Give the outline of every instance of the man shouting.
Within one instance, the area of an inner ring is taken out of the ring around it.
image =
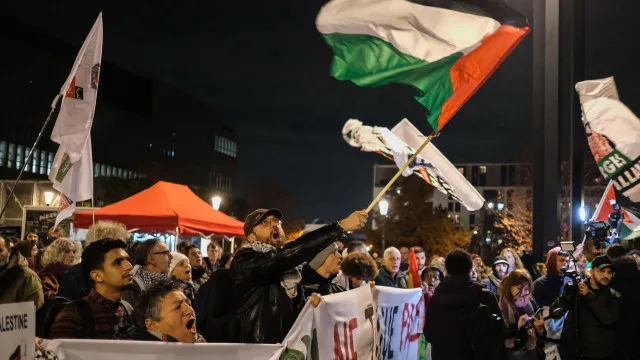
[[[244,230],[248,244],[236,252],[231,265],[231,273],[236,311],[240,329],[238,342],[247,343],[278,343],[282,341],[293,324],[304,301],[304,294],[300,287],[301,275],[297,266],[310,261],[320,252],[342,236],[344,232],[358,230],[366,224],[368,217],[367,211],[356,211],[347,218],[304,235],[285,245],[285,235],[281,225],[283,213],[276,209],[258,209],[248,215],[245,221]]]

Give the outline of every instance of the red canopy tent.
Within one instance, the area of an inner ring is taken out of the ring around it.
[[[161,181],[143,191],[123,200],[95,211],[95,220],[110,220],[122,223],[129,229],[137,228],[141,232],[171,231],[175,232],[178,227],[180,234],[192,234],[238,236],[244,236],[243,227],[244,223],[213,209],[211,205],[207,203],[194,194],[187,186]],[[75,213],[74,220],[74,228],[88,228],[93,223],[92,212]]]

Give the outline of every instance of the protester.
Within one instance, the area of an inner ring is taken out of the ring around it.
[[[480,279],[481,280],[487,279],[490,276],[491,272],[491,268],[485,265],[481,257],[477,255],[473,255],[472,257],[474,266],[475,266],[478,271]]]
[[[192,245],[192,243],[188,241],[182,241],[178,243],[176,247],[176,251],[188,256],[187,248]]]
[[[537,351],[538,340],[542,338],[544,334],[544,321],[541,316],[533,317],[538,308],[531,296],[531,292],[533,287],[533,282],[527,271],[523,269],[516,269],[507,274],[502,281],[499,291],[499,305],[503,315],[509,327],[509,335],[505,342],[505,346],[507,350],[507,358],[510,360],[538,359],[538,355],[543,353]],[[535,327],[527,329],[525,325],[527,321],[532,321]],[[540,349],[544,348],[541,344]]]
[[[38,254],[39,250],[37,246],[37,242],[34,240],[25,240],[18,242],[15,246],[18,250],[22,256],[26,258],[30,269],[36,271],[35,260]]]
[[[71,240],[67,238],[59,238],[51,243],[45,250],[43,260],[46,265],[39,275],[42,282],[44,294],[44,301],[46,302],[56,296],[59,290],[59,282],[63,275],[74,265],[75,259],[75,252],[76,244]]]
[[[27,260],[22,256],[17,248],[10,250],[6,241],[1,235],[0,237],[0,304],[23,302],[34,302],[36,309],[40,308],[44,302],[42,284],[37,274],[29,268]]]
[[[445,261],[447,276],[438,286],[429,301],[426,311],[425,334],[426,339],[431,345],[432,360],[445,360],[498,359],[503,348],[503,342],[506,326],[500,315],[500,310],[494,296],[480,284],[471,281],[469,275],[472,265],[471,256],[463,250],[457,249],[448,254]],[[470,310],[477,309],[483,304],[484,313],[487,317],[481,318]]]
[[[223,253],[221,246],[215,241],[211,241],[207,247],[207,257],[204,258],[205,263],[208,270],[208,274],[209,276],[219,268],[224,268],[224,264],[219,263],[220,260]]]
[[[195,286],[196,284],[196,292],[199,286],[207,281],[209,277],[207,268],[202,256],[201,250],[195,245],[190,245],[185,248],[185,253],[188,257],[192,268],[192,279]]]
[[[141,292],[147,290],[150,286],[159,281],[167,279],[171,258],[171,254],[166,245],[157,239],[149,239],[140,244],[136,250],[135,255],[135,265],[132,272],[133,278],[132,286],[123,293],[123,298],[130,303],[137,304],[137,300]]]
[[[383,266],[380,270],[375,280],[376,285],[400,288],[406,289],[408,286],[408,277],[400,271],[401,263],[401,253],[396,247],[388,247],[383,254]]]
[[[400,271],[404,272],[408,270],[409,266],[409,261],[410,251],[408,247],[401,247],[399,251],[401,255]]]
[[[65,274],[62,277],[59,282],[59,287],[58,296],[66,298],[73,301],[81,299],[88,295],[92,287],[87,281],[88,277],[83,274],[81,264],[76,264]],[[118,239],[126,242],[129,236],[124,225],[116,222],[101,220],[90,226],[85,237],[85,247],[95,241],[105,239]],[[133,254],[129,254],[130,258],[133,258]]]
[[[184,292],[188,299],[193,302],[195,299],[196,291],[196,287],[192,279],[192,269],[189,258],[183,254],[178,252],[171,252],[172,257],[169,268],[169,278],[184,283]]]
[[[477,269],[476,265],[474,264],[472,267],[472,268],[469,275],[470,275],[470,279],[475,282],[479,282],[481,280],[480,277],[479,272]]]
[[[621,331],[619,335],[618,334],[620,346],[624,348],[626,355],[629,359],[640,359],[640,325],[640,286],[640,271],[634,257],[627,255],[615,259],[612,262],[615,269],[615,274],[609,286],[621,294],[622,305],[621,314],[625,314],[621,318]]]
[[[415,255],[419,274],[421,274],[425,268],[426,267],[427,259],[426,253],[424,249],[422,247],[418,246],[414,246],[413,248]]]
[[[39,236],[37,232],[35,230],[31,229],[26,234],[24,238],[24,240],[29,241],[33,241],[35,242],[36,246],[39,246]]]
[[[221,255],[220,258],[219,262],[220,266],[219,268],[230,269],[232,260],[233,260],[233,254],[229,253],[225,253]]]
[[[445,279],[443,272],[439,268],[433,267],[428,267],[423,273],[422,278],[426,281],[428,288],[430,292],[434,292],[438,285]]]
[[[564,284],[564,276],[561,275],[561,269],[564,267],[568,267],[569,253],[565,251],[562,251],[560,247],[557,247],[552,249],[548,252],[546,264],[547,274],[541,277],[534,282],[533,296],[537,304],[542,307],[549,306],[561,295]]]
[[[488,278],[483,280],[482,283],[495,295],[497,295],[501,284],[502,279],[508,274],[509,270],[509,265],[508,261],[506,257],[500,256],[494,258],[492,270]]]
[[[640,267],[640,250],[634,249],[627,254],[629,255],[633,257],[633,258]]]
[[[506,248],[501,251],[500,256],[504,257],[507,259],[509,267],[507,273],[508,273],[516,269],[525,269],[522,261],[516,250],[515,250],[511,248]]]
[[[310,262],[302,267],[301,273],[302,279],[300,283],[303,287],[305,299],[315,293],[323,296],[341,292],[347,289],[332,283],[332,282],[340,270],[340,266],[342,259],[337,246],[334,242],[323,250]]]
[[[346,231],[354,231],[366,225],[368,214],[364,211],[355,212],[343,220],[303,235],[285,246],[285,235],[281,225],[282,213],[276,209],[258,209],[247,216],[244,226],[244,231],[248,242],[246,246],[237,251],[231,264],[231,273],[235,303],[238,308],[238,316],[240,331],[237,342],[256,343],[278,343],[282,341],[294,322],[304,300],[300,288],[301,275],[295,267],[305,262],[311,261],[317,254],[333,242]]]
[[[565,286],[563,294],[551,305],[550,314],[555,318],[559,318],[568,312],[562,332],[562,339],[564,347],[567,351],[569,360],[574,359],[619,359],[625,349],[619,346],[616,337],[620,327],[619,319],[622,306],[620,293],[609,287],[615,270],[611,260],[606,256],[597,256],[592,263],[591,278],[572,286]],[[574,309],[574,297],[579,297],[578,308]],[[576,339],[576,330],[580,337]]]
[[[89,295],[61,310],[57,315],[49,333],[50,338],[57,339],[87,338],[94,339],[111,339],[115,336],[128,330],[132,323],[131,313],[133,309],[131,305],[122,299],[122,289],[132,284],[132,266],[125,250],[126,244],[120,239],[101,239],[93,242],[87,246],[83,253],[82,270],[89,277],[92,287]]]
[[[139,302],[134,312],[135,325],[128,330],[121,338],[126,340],[176,342],[183,343],[204,343],[205,341],[198,333],[196,328],[195,313],[190,301],[183,292],[183,285],[175,281],[161,280],[156,282],[141,294]]]
[[[378,272],[378,268],[372,257],[367,252],[353,251],[343,259],[341,266],[341,271],[348,280],[346,290],[354,289],[368,284],[376,278]]]
[[[349,254],[355,252],[368,253],[367,247],[365,243],[361,241],[355,240],[350,242],[343,253],[346,252],[345,257]],[[345,275],[341,270],[333,280],[333,283],[343,288],[348,289],[350,288],[349,277]]]

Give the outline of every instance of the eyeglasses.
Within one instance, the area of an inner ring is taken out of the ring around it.
[[[153,255],[165,255],[170,256],[170,251],[166,250],[167,251],[155,252],[151,254]]]
[[[281,225],[282,223],[281,219],[273,218],[271,219],[266,219],[262,220],[259,224],[263,226],[268,226],[272,224]]]

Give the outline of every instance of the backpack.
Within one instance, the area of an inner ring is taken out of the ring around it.
[[[225,269],[219,269],[213,273],[209,279],[205,283],[200,286],[193,303],[193,307],[196,314],[196,327],[198,331],[205,339],[208,343],[230,343],[236,340],[236,334],[239,329],[239,322],[235,315],[235,308],[233,286],[233,282],[231,276],[231,270]]]
[[[45,303],[36,313],[36,336],[41,338],[50,339],[50,332],[51,328],[54,323],[57,316],[64,308],[71,305],[76,307],[82,321],[82,325],[80,333],[82,338],[87,339],[93,338],[94,332],[94,319],[93,312],[88,302],[82,299],[81,300],[73,301],[63,297],[54,297]]]
[[[478,295],[479,298],[477,304],[471,307],[464,318],[463,327],[463,332],[467,338],[473,355],[474,360],[499,358],[504,345],[503,341],[507,336],[509,331],[495,297],[488,289],[481,289]]]

